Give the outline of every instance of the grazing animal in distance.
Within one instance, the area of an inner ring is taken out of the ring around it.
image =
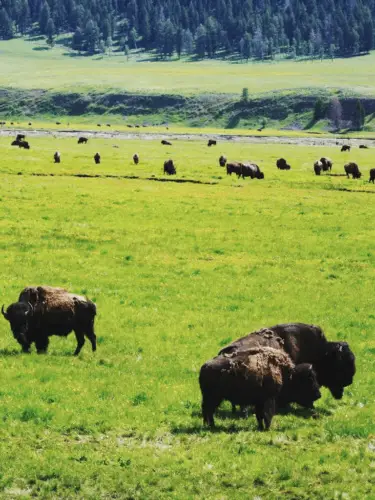
[[[270,331],[282,339],[283,343],[279,348],[284,350],[291,358],[295,364],[306,363],[311,363],[317,375],[319,385],[327,387],[335,399],[342,399],[344,388],[352,384],[356,370],[355,363],[355,356],[346,342],[328,341],[320,327],[302,323],[280,324],[253,332],[237,340],[220,350],[219,354],[227,354],[261,345],[268,345],[277,349],[277,339],[268,336]]]
[[[169,159],[164,162],[164,167],[163,171],[164,175],[166,173],[169,175],[175,175],[176,173],[176,169],[174,165],[173,160]]]
[[[96,313],[96,307],[94,303],[85,297],[71,293],[64,289],[47,286],[27,287],[21,293],[17,302],[10,305],[5,312],[3,304],[2,313],[4,317],[10,324],[14,337],[21,346],[23,352],[29,352],[31,345],[35,343],[38,353],[43,353],[47,351],[50,335],[66,336],[74,330],[77,341],[77,346],[74,354],[78,355],[85,342],[85,335],[90,341],[94,352],[96,348],[96,336],[94,332],[94,321]]]
[[[97,127],[101,127],[101,124],[97,124]]]
[[[107,127],[111,127],[111,125],[110,124],[106,124]]]
[[[320,157],[320,161],[322,165],[322,170],[325,171],[332,170],[333,163],[331,159],[326,157],[322,157],[321,159]]]
[[[28,125],[31,126],[32,124],[32,122],[29,122]]]
[[[100,164],[101,160],[101,157],[99,153],[97,152],[94,156],[95,165],[96,164]]]
[[[61,125],[61,122],[56,122],[56,125]]]
[[[172,144],[172,143],[166,140],[162,140],[161,143],[162,145],[166,145],[171,146]]]
[[[359,144],[359,148],[362,149],[368,149],[370,148],[366,145],[361,144],[360,146]]]
[[[84,137],[79,137],[78,142],[78,144],[86,144],[88,142],[88,138]]]
[[[226,167],[227,175],[232,175],[232,173],[235,173],[238,177],[238,179],[241,175],[241,168],[242,166],[240,162],[227,162]]]
[[[351,146],[349,145],[343,145],[341,149],[341,152],[349,151],[351,150]]]
[[[202,396],[202,412],[204,424],[214,427],[214,412],[223,400],[228,400],[234,405],[238,404],[242,406],[255,405],[255,412],[259,430],[269,429],[276,410],[276,405],[280,396],[287,403],[296,402],[311,408],[314,402],[321,397],[318,382],[311,364],[307,364],[295,366],[287,353],[281,350],[266,346],[262,346],[218,356],[207,362],[201,367],[199,380]]]
[[[345,172],[348,178],[350,177],[350,173],[351,174],[353,179],[359,179],[361,176],[362,175],[357,164],[353,162],[350,162],[346,164],[345,163],[344,168]]]
[[[25,134],[17,134],[16,138],[16,142],[17,141],[25,140],[25,136],[26,138]]]
[[[225,156],[221,155],[219,158],[219,163],[220,167],[224,167],[226,165],[227,159]]]
[[[133,161],[136,166],[139,162],[139,156],[136,152],[133,156]]]
[[[281,158],[277,160],[276,163],[277,168],[281,170],[290,170],[291,168],[290,166],[284,158]]]
[[[245,177],[249,177],[252,179],[256,178],[259,179],[264,179],[264,173],[260,171],[260,169],[258,165],[251,163],[242,163],[241,166],[241,175],[244,180]]]
[[[323,168],[322,162],[319,160],[318,160],[314,162],[314,171],[316,175],[321,175],[321,172]]]
[[[370,175],[369,182],[370,182],[374,183],[375,177],[375,168],[374,168],[370,170]]]
[[[208,142],[207,146],[210,147],[214,145],[217,145],[217,141],[215,140],[209,139]]]
[[[61,157],[59,152],[57,150],[54,154],[53,159],[54,157],[54,163],[60,163],[61,161]]]

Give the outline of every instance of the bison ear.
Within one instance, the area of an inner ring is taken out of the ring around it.
[[[2,305],[2,307],[1,311],[3,315],[6,320],[9,320],[9,318],[7,314],[4,310],[4,305]]]

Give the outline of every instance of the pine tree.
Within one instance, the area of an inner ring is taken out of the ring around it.
[[[199,58],[204,58],[206,53],[207,39],[207,34],[206,29],[202,24],[200,25],[199,25],[196,31],[195,38],[195,42],[196,52]]]
[[[98,47],[99,41],[99,29],[96,23],[91,19],[87,22],[85,29],[84,35],[85,43],[85,48],[90,54],[94,54]]]
[[[355,111],[353,121],[354,128],[357,130],[362,130],[364,126],[365,122],[365,111],[362,102],[358,99],[355,107]]]
[[[4,40],[12,39],[13,35],[13,28],[11,19],[8,13],[5,9],[6,8],[2,8],[0,11],[0,38]]]
[[[40,11],[39,20],[40,33],[47,35],[47,24],[49,20],[51,17],[51,13],[50,9],[49,4],[45,1],[42,6]]]
[[[72,42],[71,46],[73,50],[75,50],[79,51],[83,50],[84,38],[84,36],[82,30],[79,28],[77,28],[72,38]]]
[[[54,44],[55,28],[54,22],[52,18],[50,18],[47,22],[46,28],[47,44],[51,46],[51,48]]]

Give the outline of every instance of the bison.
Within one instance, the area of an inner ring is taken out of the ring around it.
[[[217,145],[217,141],[212,139],[209,139],[207,145],[209,147],[214,146],[212,145]]]
[[[296,402],[308,407],[313,407],[313,402],[321,397],[317,379],[311,364],[303,364],[295,366],[288,354],[281,350],[267,347],[254,347],[246,350],[218,356],[207,362],[201,367],[199,381],[202,394],[202,412],[204,424],[214,427],[214,412],[223,400],[228,400],[234,405],[238,404],[242,406],[255,405],[255,411],[259,430],[269,429],[276,410],[276,404],[279,398],[289,403]]]
[[[281,158],[277,160],[276,163],[277,168],[281,170],[290,170],[291,168],[290,166],[284,158]]]
[[[359,144],[359,148],[362,149],[368,149],[368,146],[366,145],[361,144],[360,146]]]
[[[241,164],[241,175],[244,180],[245,177],[249,177],[252,179],[256,178],[259,179],[264,179],[264,175],[260,170],[258,165],[250,163],[245,163]]]
[[[331,159],[326,157],[322,157],[321,159],[320,157],[320,161],[322,165],[322,170],[325,171],[332,170],[333,163]]]
[[[84,137],[79,137],[78,142],[78,144],[86,144],[88,142],[88,138]]]
[[[316,175],[321,175],[321,172],[323,168],[322,162],[320,160],[316,160],[314,164],[314,171]]]
[[[99,153],[97,152],[94,156],[95,165],[96,164],[100,164],[101,160],[101,157]]]
[[[171,143],[170,142],[166,140],[162,140],[161,143],[163,145],[171,146],[173,144]]]
[[[174,165],[173,160],[169,159],[164,162],[164,166],[163,173],[166,174],[166,173],[169,175],[175,175],[176,173],[176,169]]]
[[[342,399],[344,388],[352,384],[355,373],[355,356],[346,342],[332,342],[327,340],[321,328],[317,326],[301,323],[288,323],[286,324],[279,324],[269,328],[250,333],[222,349],[219,354],[230,353],[260,345],[269,345],[276,348],[275,339],[268,337],[270,331],[282,339],[283,344],[280,348],[289,354],[294,364],[311,363],[316,371],[319,385],[327,387],[335,399]]]
[[[56,125],[61,125],[61,122],[58,122],[57,120]]]
[[[357,164],[353,162],[350,162],[346,164],[345,163],[344,168],[345,172],[348,178],[350,177],[350,173],[351,174],[353,179],[359,179],[361,176],[362,175]]]
[[[220,167],[224,167],[226,165],[227,159],[225,156],[221,155],[219,158],[219,163]]]
[[[25,136],[26,138],[25,134],[17,134],[16,139],[16,141],[20,141],[25,140]]]
[[[53,159],[54,157],[54,163],[60,163],[61,161],[61,157],[59,152],[57,150],[54,154]]]
[[[133,161],[136,166],[139,162],[139,156],[136,152],[133,156]]]
[[[96,305],[88,299],[79,295],[73,294],[64,289],[47,286],[26,287],[21,293],[17,302],[10,305],[5,312],[3,304],[2,313],[4,317],[10,324],[14,337],[21,346],[23,352],[30,352],[31,343],[35,343],[38,354],[47,351],[50,336],[54,335],[61,336],[67,336],[72,330],[76,333],[77,345],[74,355],[78,355],[85,342],[85,335],[90,341],[94,352],[96,348],[96,336],[94,332],[94,321],[96,313]]]
[[[351,146],[349,145],[343,145],[341,148],[341,152],[349,151],[351,150]]]
[[[241,176],[241,172],[242,164],[238,162],[230,162],[232,163],[227,163],[226,166],[227,175],[232,175],[230,174],[234,173],[239,177]]]
[[[375,177],[375,168],[374,168],[370,170],[370,177],[369,182],[370,182],[374,183]]]

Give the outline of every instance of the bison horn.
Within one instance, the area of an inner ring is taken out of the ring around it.
[[[8,320],[8,316],[4,310],[4,305],[2,305],[2,307],[1,311],[4,317],[4,318]]]
[[[32,315],[34,311],[33,306],[30,302],[28,302],[29,310],[24,314],[26,315],[30,314]]]

